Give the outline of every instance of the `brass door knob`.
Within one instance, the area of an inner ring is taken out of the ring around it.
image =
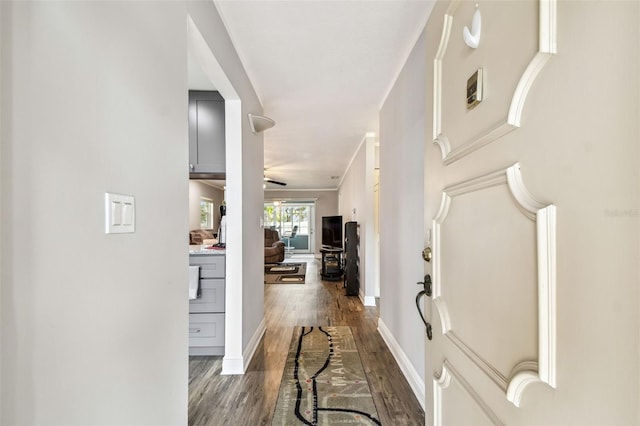
[[[432,259],[432,251],[430,247],[426,247],[422,252],[422,257],[426,262],[430,262]]]

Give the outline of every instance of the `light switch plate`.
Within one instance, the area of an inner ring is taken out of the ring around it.
[[[133,196],[119,194],[105,193],[105,233],[109,234],[116,233],[131,233],[135,232],[135,201]]]

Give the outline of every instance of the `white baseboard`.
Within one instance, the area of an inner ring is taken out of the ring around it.
[[[402,372],[409,384],[423,410],[425,410],[425,383],[423,378],[418,373],[382,319],[379,318],[378,323],[378,331],[381,336],[387,345],[389,349],[399,366]]]
[[[363,305],[366,306],[376,306],[376,304],[375,297],[371,296],[364,296]]]
[[[244,373],[243,365],[244,365],[242,357],[238,358],[231,358],[227,356],[224,356],[222,362],[221,375],[243,375]]]
[[[246,371],[254,355],[258,345],[262,337],[266,331],[266,324],[264,316],[254,334],[248,343],[247,346],[243,352],[243,356],[239,358],[233,358],[226,356],[223,357],[221,372],[220,375],[243,375]]]
[[[266,331],[266,325],[265,318],[263,317],[256,330],[254,334],[248,343],[243,353],[244,366],[245,373],[249,365],[255,354],[255,352],[263,336]]]

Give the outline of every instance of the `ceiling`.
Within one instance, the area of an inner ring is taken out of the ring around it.
[[[272,179],[287,182],[286,189],[335,189],[339,184],[365,134],[378,131],[378,111],[424,26],[433,5],[433,1],[352,1],[307,1],[297,0],[275,1],[215,1],[215,2],[242,62],[263,105],[264,114],[276,120],[276,126],[264,133],[265,174]],[[285,187],[268,184],[267,189],[281,189]]]

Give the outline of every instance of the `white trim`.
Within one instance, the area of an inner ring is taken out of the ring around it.
[[[432,262],[433,260],[433,281],[432,298],[438,312],[441,324],[443,334],[448,333],[451,329],[451,323],[449,313],[445,302],[441,297],[441,267],[440,256],[441,238],[440,225],[447,217],[451,201],[451,197],[444,191],[441,198],[441,204],[438,212],[433,221],[432,231],[433,249],[432,251],[433,255]]]
[[[433,385],[433,425],[438,426],[442,425],[442,391],[450,386],[451,380],[451,376],[448,370],[444,364],[439,374],[434,374]]]
[[[2,106],[3,102],[0,102],[0,164],[4,164],[2,162],[4,155],[5,145],[3,135],[3,129],[4,117],[2,113]],[[5,90],[3,90],[2,78],[4,62],[2,61],[3,56],[0,51],[0,100],[4,99]],[[6,228],[4,225],[5,221],[0,221],[0,242],[4,245]],[[2,355],[4,352],[2,343],[4,340],[2,333],[2,327],[0,327],[0,365],[6,365],[2,361]],[[5,273],[0,273],[0,289],[4,289],[6,283],[4,277],[5,277]],[[4,173],[0,173],[0,193],[5,194],[3,179]],[[4,206],[5,204],[4,197],[0,197],[0,212],[4,211]],[[0,383],[4,383],[4,374],[0,370]],[[0,291],[0,306],[5,306],[2,302],[2,294],[5,291]],[[3,5],[0,5],[0,22],[2,22],[2,15]],[[2,413],[2,402],[5,398],[0,398],[0,413]],[[2,255],[2,263],[4,263],[5,255]]]
[[[437,309],[439,316],[443,333],[448,335],[451,329],[451,324],[450,315],[446,304],[442,297],[438,297],[433,299],[433,301]]]
[[[557,9],[556,0],[540,0],[539,19],[539,51],[543,53],[556,54],[557,52]]]
[[[225,355],[222,360],[222,367],[220,375],[244,375],[244,364],[243,357],[236,357],[232,358]]]
[[[502,122],[491,128],[487,131],[471,139],[471,141],[463,144],[452,151],[447,137],[441,134],[438,139],[433,141],[440,147],[444,163],[448,165],[464,157],[482,147],[494,141],[516,129],[518,127],[502,120]],[[445,139],[446,143],[440,141]]]
[[[423,410],[425,410],[425,381],[419,374],[395,338],[382,319],[379,317],[378,324],[378,331],[386,344],[401,370]]]
[[[242,110],[241,101],[225,101],[226,164],[227,184],[225,194],[225,199],[227,210],[235,213],[227,215],[227,238],[225,272],[225,353],[223,361],[221,374],[239,374],[237,368],[243,369],[243,290],[245,277],[243,265],[245,260],[243,254],[243,230],[242,219],[244,210],[242,197],[243,193],[242,138]]]
[[[505,173],[510,169],[502,169],[495,171],[448,186],[445,190],[448,197],[454,197],[468,193],[474,192],[507,183],[507,177]],[[445,219],[444,215],[441,220],[441,221]]]
[[[518,206],[525,215],[531,220],[535,220],[538,211],[545,208],[546,204],[535,199],[525,186],[521,173],[520,165],[517,163],[506,170],[507,183],[512,194],[518,203]]]
[[[224,191],[224,185],[217,181],[213,181],[205,179],[199,179],[198,182],[203,184],[214,188],[219,190]]]
[[[361,231],[364,235],[364,254],[360,253],[364,276],[363,282],[365,295],[364,300],[364,306],[375,306],[375,265],[375,229],[374,216],[375,206],[374,202],[375,180],[375,145],[376,135],[369,132],[365,138],[366,142],[364,146],[365,151],[364,190],[364,216]]]
[[[478,354],[455,334],[455,333],[451,331],[447,334],[447,338],[453,343],[483,371],[502,391],[506,393],[508,388],[508,378],[504,375],[496,368]],[[513,371],[517,370],[515,367]]]
[[[364,299],[362,299],[364,307],[365,306],[376,306],[375,296],[366,296],[365,294]]]
[[[542,381],[555,389],[556,382],[556,207],[539,201],[525,187],[519,163],[516,163],[510,167],[489,173],[448,186],[443,190],[440,209],[433,221],[433,279],[434,285],[432,299],[438,311],[443,335],[457,347],[506,393],[506,398],[518,407],[524,390],[529,384]],[[451,327],[451,317],[442,294],[441,245],[441,226],[447,217],[453,197],[486,189],[498,185],[507,185],[521,212],[528,218],[536,222],[536,234],[538,277],[538,360],[522,362],[512,369],[511,377],[507,378],[457,336]]]
[[[434,84],[433,88],[434,98],[433,136],[434,140],[437,140],[441,132],[441,110],[442,88],[442,60],[447,49],[453,21],[453,15],[459,4],[459,0],[456,0],[451,2],[446,13],[445,13],[442,33],[440,43],[434,59]]]
[[[242,132],[242,106],[239,96],[192,18],[187,16],[187,41],[188,49],[199,64],[205,74],[219,91],[225,100],[226,182],[225,200],[229,210],[235,213],[227,217],[227,244],[225,260],[225,353],[222,364],[222,374],[243,374],[242,338],[243,334],[243,246],[242,242],[243,232],[242,227],[243,205],[242,151],[243,147]]]
[[[500,426],[504,424],[497,415],[493,412],[489,406],[466,380],[456,371],[448,360],[445,360],[440,373],[434,375],[433,384],[433,396],[434,400],[433,413],[433,422],[434,426],[438,426],[442,425],[442,402],[443,398],[442,391],[448,388],[454,379],[465,391],[482,411],[490,422],[495,425]]]
[[[261,340],[266,331],[266,325],[265,318],[263,317],[256,330],[252,337],[245,348],[243,352],[243,373],[246,372],[250,363],[253,358]]]
[[[521,126],[521,119],[527,96],[534,82],[548,61],[557,51],[557,24],[556,20],[557,10],[556,0],[539,0],[539,46],[538,50],[529,63],[516,86],[506,117],[479,135],[473,137],[452,150],[450,141],[442,129],[442,61],[447,51],[453,19],[461,0],[452,0],[444,17],[444,21],[440,44],[434,60],[434,73],[433,90],[434,94],[433,109],[433,140],[440,148],[443,161],[447,166],[509,133]]]
[[[515,127],[520,127],[521,123],[521,118],[527,96],[535,80],[550,58],[552,54],[538,52],[531,61],[522,75],[516,87],[509,110],[507,118],[507,123]]]
[[[338,191],[338,188],[330,188],[308,189],[297,189],[293,188],[285,189],[277,189],[273,188],[275,189],[264,189],[264,192],[311,192],[332,191]]]
[[[286,198],[278,197],[276,198],[264,198],[263,203],[263,204],[270,203],[274,203],[275,201],[286,202],[288,203],[291,202],[295,204],[301,204],[308,205],[315,204],[318,200],[318,198]]]
[[[538,273],[539,285],[538,289],[539,319],[538,327],[540,336],[539,359],[539,374],[542,381],[547,383],[552,387],[556,388],[556,344],[557,340],[556,331],[556,254],[556,208],[553,204],[537,212],[538,253]]]

